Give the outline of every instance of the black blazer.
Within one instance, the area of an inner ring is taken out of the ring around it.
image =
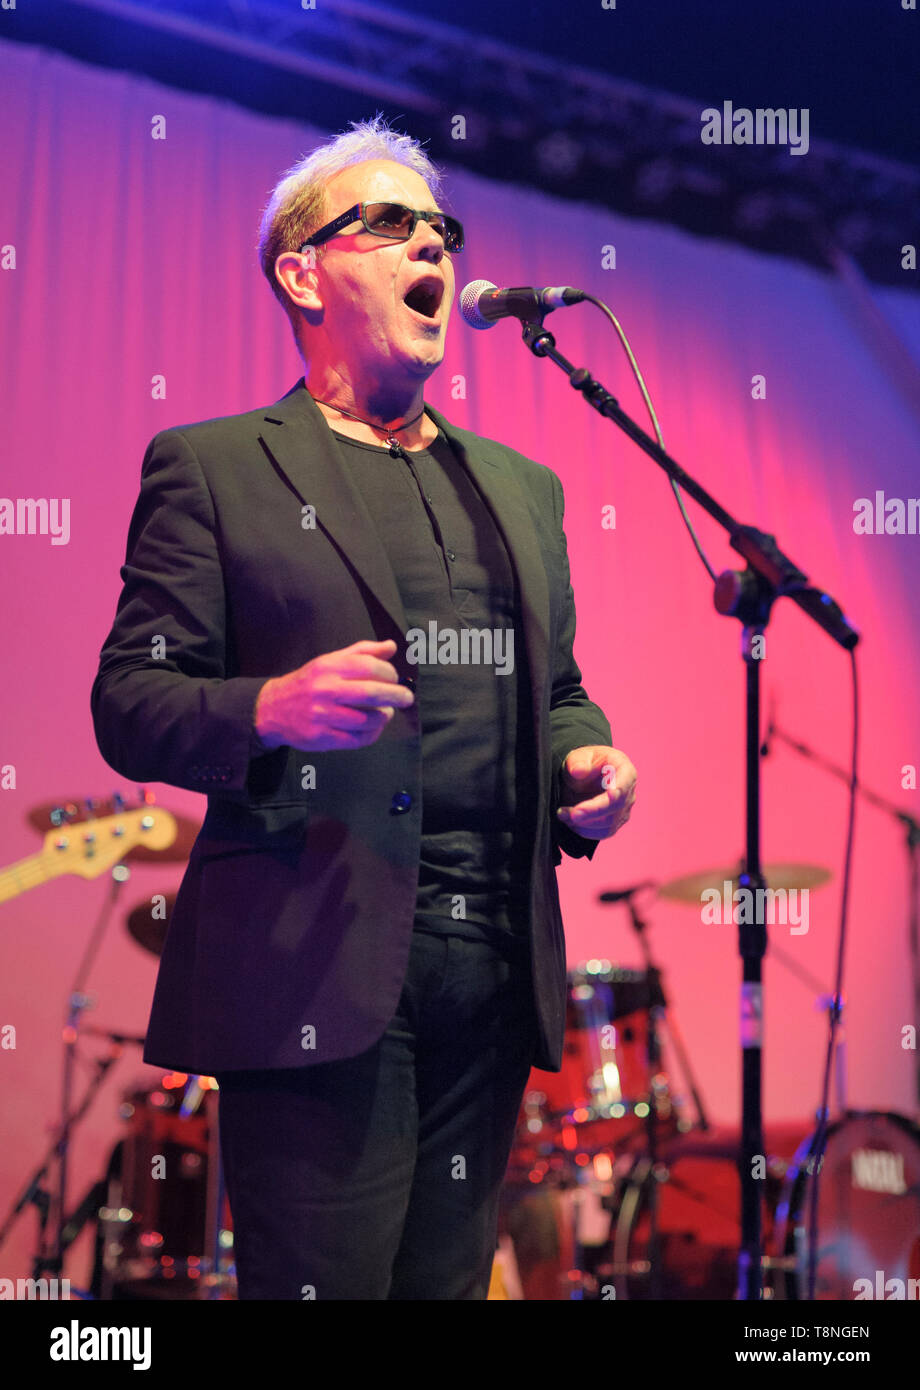
[[[415,911],[421,820],[421,751],[418,706],[397,713],[374,744],[354,751],[304,752],[285,747],[255,754],[251,739],[255,698],[265,680],[361,639],[397,640],[393,664],[407,680],[416,670],[404,661],[407,622],[391,567],[364,502],[349,482],[337,441],[301,380],[272,407],[158,432],[146,449],[115,621],[102,649],[91,700],[96,738],[104,759],[126,779],[166,783],[208,794],[208,810],[177,896],[157,980],[144,1061],[190,1073],[300,1066],[357,1055],[378,1041],[396,1009],[405,976]],[[609,721],[585,693],[573,655],[575,615],[563,527],[563,492],[556,474],[503,445],[454,427],[430,405],[427,412],[455,445],[504,535],[519,581],[532,692],[539,792],[531,876],[532,980],[541,1036],[534,1065],[557,1071],[561,1063],[566,997],[566,959],[555,872],[562,854],[591,857],[596,846],[556,820],[559,772],[566,754],[579,745],[612,743]],[[315,788],[301,788],[306,766],[315,767]]]

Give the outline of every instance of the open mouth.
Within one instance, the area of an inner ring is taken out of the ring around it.
[[[404,298],[406,305],[415,312],[425,318],[433,320],[437,317],[444,291],[443,282],[430,280],[421,282],[413,287]]]

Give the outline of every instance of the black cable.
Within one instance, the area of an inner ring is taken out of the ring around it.
[[[855,651],[850,649],[853,698],[853,716],[851,762],[850,797],[843,876],[837,966],[833,999],[830,1011],[830,1026],[817,1128],[810,1146],[807,1161],[812,1182],[809,1203],[809,1220],[807,1298],[814,1302],[817,1276],[818,1202],[820,1175],[827,1138],[829,1089],[842,1001],[842,990],[851,875],[858,779],[859,719],[859,692]]]
[[[629,361],[648,412],[658,444],[664,450],[663,437],[656,414],[639,367],[625,333],[615,315],[603,302],[586,292],[582,292],[584,300],[593,304],[607,317],[615,329]],[[673,478],[668,478],[686,526],[697,552],[713,583],[716,584],[717,576],[704,551],[685,508],[683,497],[679,487]]]

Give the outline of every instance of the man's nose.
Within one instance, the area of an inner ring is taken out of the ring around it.
[[[440,234],[428,223],[419,217],[414,233],[409,242],[409,251],[417,258],[424,259],[434,264],[438,264],[445,254],[444,241]]]

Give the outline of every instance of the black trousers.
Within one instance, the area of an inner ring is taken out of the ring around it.
[[[495,1246],[499,1193],[537,1040],[527,946],[500,951],[489,944],[415,930],[404,991],[395,1015],[378,1044],[354,1058],[287,1070],[218,1074],[220,1141],[233,1224],[240,1299],[471,1300],[486,1298]]]

